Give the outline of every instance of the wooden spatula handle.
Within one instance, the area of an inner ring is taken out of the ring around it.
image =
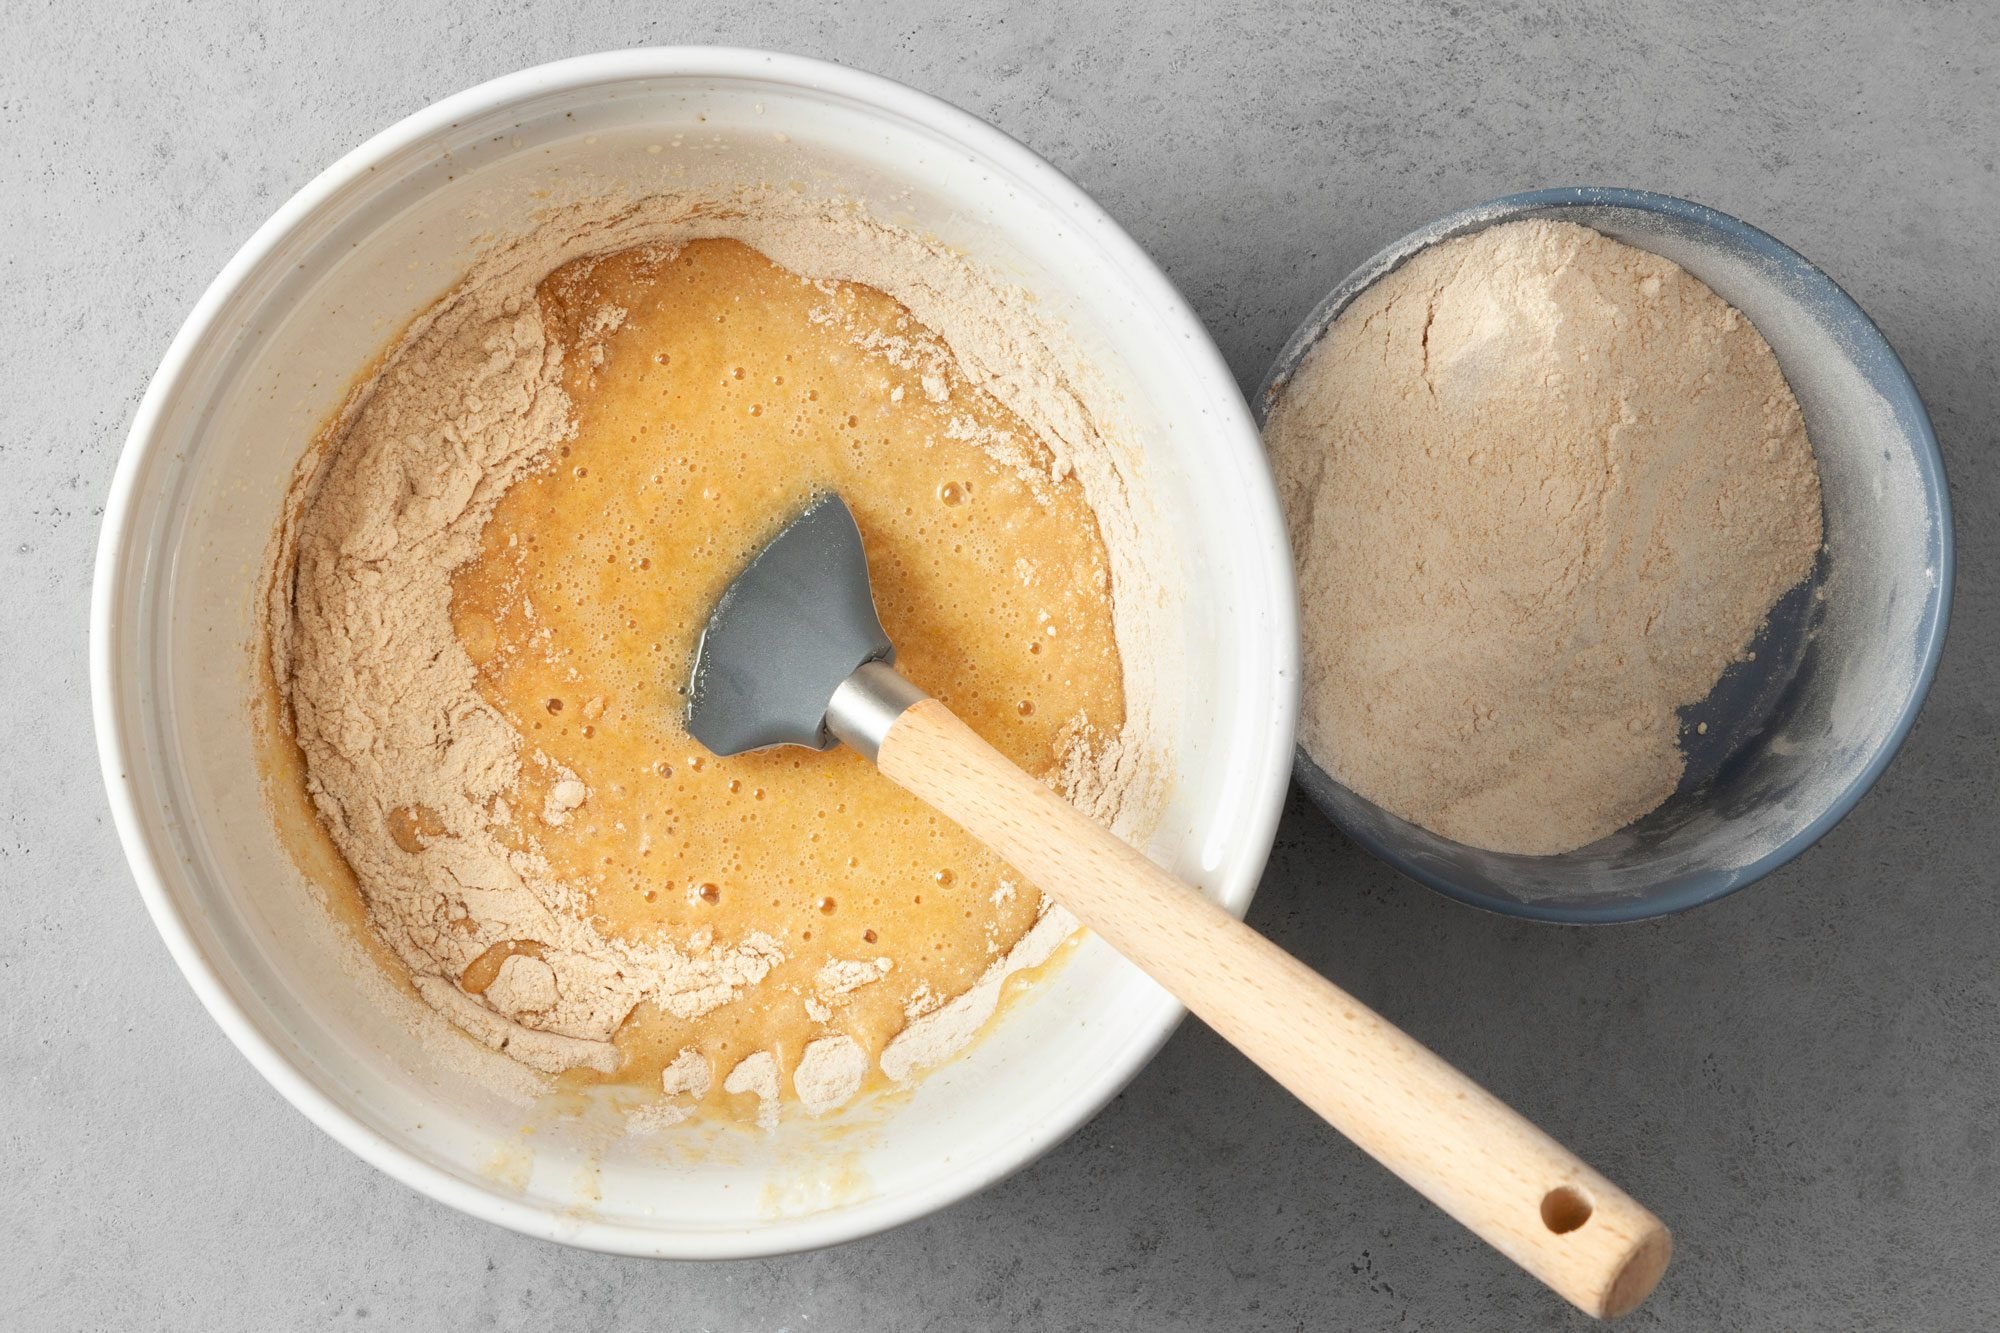
[[[997,753],[937,700],[925,698],[898,716],[879,747],[882,772],[972,833],[1058,901],[1357,1145],[1541,1281],[1591,1315],[1614,1318],[1635,1308],[1656,1285],[1672,1253],[1669,1232],[1649,1211],[1507,1106],[1359,1002],[1156,866]]]

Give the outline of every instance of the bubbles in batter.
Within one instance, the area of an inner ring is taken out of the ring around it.
[[[642,250],[568,264],[541,284],[544,315],[566,347],[565,380],[578,425],[559,462],[508,491],[454,583],[453,626],[479,670],[478,689],[530,742],[519,795],[495,821],[503,839],[541,855],[605,934],[723,949],[755,930],[778,938],[787,958],[743,998],[692,1020],[641,1004],[615,1038],[626,1058],[616,1077],[657,1089],[661,1071],[692,1047],[714,1063],[714,1087],[748,1051],[771,1051],[787,1079],[808,1044],[833,1032],[851,1036],[871,1057],[914,1016],[965,990],[1035,922],[1038,895],[1011,892],[1012,871],[851,753],[780,750],[721,759],[700,751],[682,726],[683,691],[696,638],[717,596],[750,556],[818,490],[838,489],[854,511],[868,549],[879,613],[898,647],[898,666],[1028,771],[1048,775],[1089,725],[1108,738],[1124,724],[1105,548],[1077,481],[1049,477],[1042,444],[986,392],[962,381],[946,349],[891,299],[868,287],[802,281],[736,241],[699,241],[671,253]],[[587,792],[572,807],[552,798],[565,773]]]

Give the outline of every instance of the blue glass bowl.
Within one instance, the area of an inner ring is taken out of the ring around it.
[[[1625,922],[1685,910],[1746,886],[1801,853],[1853,808],[1886,766],[1908,733],[1929,686],[1946,631],[1952,576],[1952,533],[1945,477],[1932,426],[1908,373],[1874,323],[1830,277],[1775,239],[1735,218],[1678,198],[1625,189],[1566,188],[1513,195],[1448,216],[1395,242],[1351,274],[1308,316],[1281,352],[1253,403],[1260,422],[1300,360],[1358,293],[1424,248],[1509,220],[1545,218],[1575,222],[1677,262],[1745,314],[1773,348],[1802,409],[1821,474],[1826,539],[1817,571],[1776,606],[1748,661],[1730,668],[1707,700],[1683,712],[1687,771],[1680,788],[1659,809],[1613,835],[1566,854],[1527,857],[1484,851],[1437,836],[1374,805],[1333,780],[1300,748],[1294,777],[1318,806],[1357,842],[1411,877],[1464,902],[1512,916],[1563,922]]]

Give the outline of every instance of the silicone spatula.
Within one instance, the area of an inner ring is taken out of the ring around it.
[[[844,742],[1005,859],[1362,1149],[1522,1267],[1584,1311],[1606,1319],[1631,1311],[1654,1289],[1672,1254],[1670,1234],[1655,1215],[1452,1066],[1082,814],[991,747],[945,707],[895,671],[893,648],[875,611],[861,534],[839,496],[825,494],[789,523],[747,566],[721,597],[701,637],[686,718],[693,737],[719,756],[784,744],[826,750]]]

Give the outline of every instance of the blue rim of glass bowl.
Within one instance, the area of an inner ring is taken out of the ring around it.
[[[1918,625],[1919,667],[1894,726],[1858,774],[1809,825],[1757,861],[1732,871],[1690,875],[1662,893],[1590,903],[1524,903],[1469,888],[1415,863],[1387,841],[1344,820],[1312,790],[1316,782],[1334,782],[1298,747],[1293,768],[1300,788],[1354,841],[1404,874],[1453,899],[1506,916],[1559,923],[1610,924],[1666,916],[1720,899],[1753,883],[1805,851],[1825,835],[1859,803],[1903,745],[1928,694],[1947,633],[1954,575],[1953,525],[1943,462],[1932,423],[1909,373],[1877,325],[1834,279],[1795,251],[1754,226],[1705,205],[1658,193],[1613,187],[1563,187],[1509,195],[1456,212],[1404,236],[1363,263],[1320,302],[1287,341],[1251,402],[1261,428],[1274,396],[1305,354],[1356,295],[1413,255],[1440,242],[1519,216],[1575,207],[1621,208],[1656,213],[1719,236],[1783,269],[1804,301],[1853,335],[1848,345],[1856,364],[1890,406],[1915,456],[1936,546],[1933,591]]]

